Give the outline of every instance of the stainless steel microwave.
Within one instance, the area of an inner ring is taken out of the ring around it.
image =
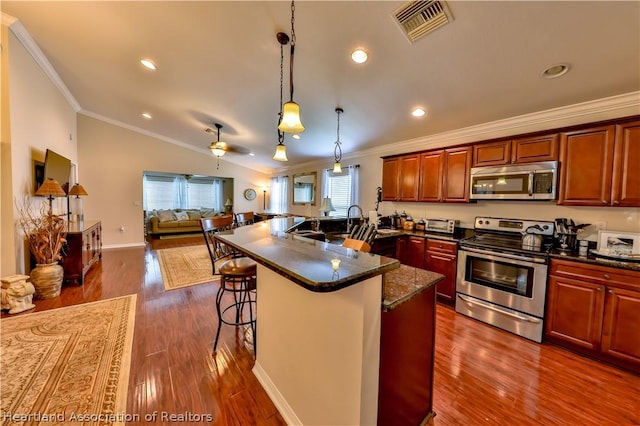
[[[476,167],[471,169],[470,176],[470,199],[531,200],[554,200],[557,196],[557,183],[558,161],[552,161],[517,165],[509,165],[497,167]]]

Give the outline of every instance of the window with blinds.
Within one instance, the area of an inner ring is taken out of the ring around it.
[[[144,206],[145,210],[184,209],[211,209],[217,211],[223,210],[223,180],[212,177],[203,176],[175,175],[144,174],[143,183]]]
[[[327,196],[331,199],[335,211],[328,212],[330,217],[346,217],[348,208],[352,204],[351,199],[351,175],[347,174],[343,174],[333,175],[332,173],[328,173],[328,177],[329,181],[328,186],[328,192]]]

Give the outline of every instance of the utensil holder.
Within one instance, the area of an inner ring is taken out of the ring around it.
[[[558,250],[566,252],[576,252],[577,234],[575,233],[557,233],[557,244]]]

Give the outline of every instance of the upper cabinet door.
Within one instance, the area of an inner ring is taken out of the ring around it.
[[[580,130],[571,132],[563,133],[561,137],[560,154],[560,179],[558,204],[567,205],[602,206],[610,205],[611,201],[612,167],[614,148],[614,140],[615,126],[611,125]]]
[[[557,161],[559,149],[559,134],[554,134],[516,139],[512,141],[512,154],[511,163],[516,164],[547,161]]]
[[[442,200],[442,186],[444,155],[444,150],[428,151],[421,154],[419,197],[419,201],[428,202],[438,202]]]
[[[490,142],[473,145],[473,167],[506,165],[511,163],[511,143],[510,139],[505,141]]]
[[[387,158],[383,159],[382,176],[382,201],[396,201],[399,197],[399,190],[398,186],[399,178],[399,166],[400,164],[399,157],[395,157],[391,158]]]
[[[616,126],[616,137],[613,168],[612,201],[612,206],[635,207],[640,207],[640,120]]]
[[[470,167],[472,158],[473,146],[447,149],[445,151],[443,181],[443,202],[469,202]]]
[[[419,154],[413,154],[400,157],[400,174],[399,187],[400,191],[399,198],[402,201],[418,201],[418,189],[419,179],[420,163]]]

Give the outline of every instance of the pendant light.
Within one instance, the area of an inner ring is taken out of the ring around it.
[[[340,138],[340,116],[344,111],[342,108],[338,107],[334,110],[337,114],[337,139],[335,143],[334,151],[335,163],[334,161],[333,173],[338,174],[342,173],[342,169],[341,162],[342,154]]]
[[[289,37],[286,33],[279,32],[277,35],[277,39],[280,45],[280,97],[279,104],[277,133],[278,137],[278,142],[273,159],[279,161],[288,161],[286,153],[286,147],[284,144],[284,133],[280,129],[280,125],[282,122],[282,108],[283,86],[283,46],[289,42]]]
[[[223,156],[226,152],[226,143],[220,141],[220,130],[223,126],[218,123],[214,124],[217,129],[217,141],[210,144],[209,148],[212,153],[217,159],[217,169],[219,169],[219,158]]]
[[[293,0],[291,1],[291,34],[290,57],[290,81],[290,100],[282,107],[282,116],[278,127],[282,132],[291,133],[302,133],[305,129],[301,122],[299,105],[293,101],[294,84],[293,81],[294,54],[296,41],[294,25],[295,17],[295,5]]]

